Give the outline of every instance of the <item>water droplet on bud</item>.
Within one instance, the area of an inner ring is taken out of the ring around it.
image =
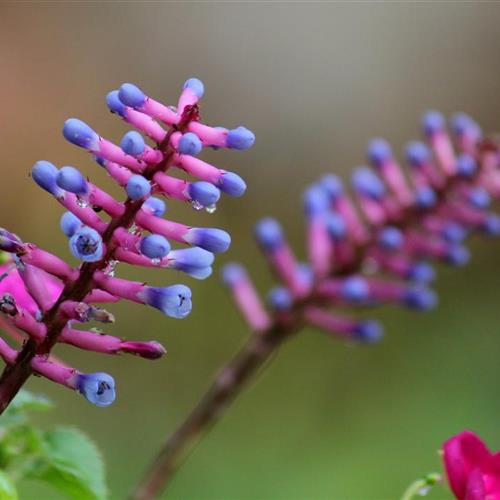
[[[76,197],[76,202],[79,207],[81,208],[85,208],[89,206],[88,202],[86,200],[79,196]]]
[[[199,211],[204,209],[205,208],[202,204],[195,200],[193,200],[192,202],[191,200],[191,205],[194,210]]]
[[[160,265],[161,263],[161,259],[159,258],[154,258],[150,260],[153,265]]]
[[[118,261],[114,260],[110,260],[104,270],[105,275],[109,276],[110,277],[114,277],[116,268],[118,263]]]

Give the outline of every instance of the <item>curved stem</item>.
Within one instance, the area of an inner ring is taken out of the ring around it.
[[[430,473],[423,478],[419,478],[412,483],[408,486],[400,500],[411,500],[418,496],[422,496],[426,495],[429,489],[442,479],[440,474],[436,473]]]

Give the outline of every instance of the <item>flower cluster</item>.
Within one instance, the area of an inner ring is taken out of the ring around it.
[[[306,223],[307,263],[300,263],[288,244],[278,222],[271,218],[262,219],[256,226],[255,237],[267,261],[281,284],[268,293],[269,308],[265,308],[244,268],[238,264],[229,264],[223,270],[223,281],[229,288],[243,316],[254,331],[268,333],[278,328],[292,330],[305,323],[341,337],[369,343],[381,338],[382,328],[377,322],[339,314],[335,309],[356,308],[387,303],[399,304],[417,310],[428,310],[436,304],[436,294],[428,287],[434,278],[434,271],[428,261],[439,261],[458,266],[467,263],[469,252],[462,244],[469,232],[478,231],[490,235],[500,235],[500,217],[488,211],[491,198],[500,197],[500,176],[498,147],[484,138],[475,120],[464,114],[457,114],[452,119],[450,136],[443,115],[431,110],[423,117],[422,126],[426,142],[409,142],[405,151],[407,170],[399,165],[388,143],[383,138],[370,141],[367,154],[371,167],[362,166],[354,170],[351,179],[351,195],[347,192],[340,178],[332,174],[326,175],[304,192],[303,201]]]
[[[443,446],[443,460],[449,484],[457,500],[500,500],[500,453],[491,453],[484,443],[473,433],[469,431],[464,431],[445,442]]]
[[[185,318],[191,310],[191,291],[182,283],[159,288],[114,277],[115,267],[120,262],[147,267],[176,269],[200,280],[211,275],[214,253],[225,252],[230,244],[230,235],[221,229],[192,227],[163,218],[166,206],[162,198],[175,199],[190,203],[197,210],[214,211],[221,192],[238,198],[246,191],[245,182],[235,173],[223,170],[199,159],[197,155],[206,147],[245,150],[253,145],[254,133],[241,126],[230,130],[200,123],[198,102],[204,92],[202,81],[193,78],[186,81],[176,107],[166,106],[143,93],[137,86],[127,83],[107,95],[107,103],[110,110],[136,129],[125,134],[119,144],[106,140],[80,119],[72,118],[64,122],[63,135],[71,143],[88,151],[94,159],[126,192],[126,201],[120,202],[92,183],[77,169],[71,166],[58,167],[47,161],[39,161],[32,168],[32,179],[68,211],[61,216],[60,227],[68,239],[70,253],[81,262],[76,267],[4,229],[0,229],[0,249],[12,255],[0,269],[0,308],[14,337],[20,331],[27,340],[19,353],[0,338],[0,355],[8,365],[0,379],[0,396],[4,404],[15,395],[12,380],[21,373],[35,373],[82,393],[89,401],[100,406],[110,405],[115,397],[115,384],[111,376],[103,373],[85,374],[56,362],[48,356],[57,341],[91,351],[112,354],[126,352],[150,359],[161,357],[166,351],[159,343],[127,341],[92,330],[86,331],[75,328],[77,324],[93,321],[113,322],[113,315],[95,304],[112,303],[122,299],[151,306],[174,318]],[[166,172],[174,169],[191,177],[192,182]],[[176,243],[190,248],[171,248]]]

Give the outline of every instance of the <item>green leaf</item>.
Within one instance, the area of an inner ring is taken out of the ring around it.
[[[104,462],[97,448],[89,438],[78,430],[70,428],[61,428],[45,433],[45,444],[42,452],[45,464],[31,471],[30,477],[43,480],[62,491],[75,500],[101,500],[107,497],[105,478]]]
[[[14,484],[8,476],[4,472],[0,470],[0,500],[18,500],[18,496],[16,488]]]
[[[22,424],[26,421],[26,417],[25,413],[28,411],[45,411],[52,408],[53,406],[49,399],[42,395],[38,395],[22,389],[13,400],[5,412],[0,418],[0,428],[9,426]]]

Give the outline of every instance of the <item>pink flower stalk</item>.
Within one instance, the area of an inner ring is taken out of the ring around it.
[[[449,484],[457,500],[500,500],[500,452],[492,453],[480,438],[470,431],[464,431],[445,442],[443,446],[443,460]]]
[[[241,275],[245,274],[245,288],[237,288],[225,278],[239,309],[251,328],[261,330],[266,323],[269,333],[284,329],[292,331],[302,325],[307,324],[352,340],[375,341],[381,336],[381,328],[376,322],[338,314],[335,309],[370,307],[381,304],[398,304],[417,310],[428,310],[436,304],[436,294],[427,287],[435,277],[429,261],[438,261],[457,266],[467,263],[469,252],[461,243],[469,233],[478,232],[490,235],[500,235],[500,217],[488,211],[491,197],[500,197],[500,158],[497,145],[481,138],[480,127],[468,116],[460,114],[451,119],[452,136],[447,132],[444,116],[432,110],[423,117],[422,126],[426,143],[410,142],[406,150],[407,172],[396,159],[389,144],[384,139],[373,139],[368,148],[368,158],[372,168],[360,167],[353,172],[351,185],[353,197],[349,195],[340,178],[330,173],[305,190],[303,199],[306,221],[306,240],[309,262],[303,265],[297,261],[278,222],[270,218],[262,219],[256,226],[256,239],[280,284],[268,294],[269,310],[260,302],[248,275],[239,267]]]
[[[125,201],[119,201],[93,183],[76,168],[69,166],[59,168],[47,161],[37,161],[32,170],[32,177],[37,184],[52,195],[67,211],[61,218],[60,227],[68,239],[69,250],[80,262],[75,266],[31,243],[25,243],[17,235],[0,228],[0,249],[12,256],[0,269],[0,309],[14,337],[27,339],[19,353],[0,338],[0,355],[7,365],[0,379],[0,414],[30,375],[36,373],[79,392],[96,405],[107,406],[114,401],[115,383],[111,376],[103,373],[85,374],[57,362],[48,356],[57,341],[90,351],[109,354],[128,353],[154,360],[166,353],[165,348],[157,342],[130,341],[95,331],[76,328],[76,324],[91,321],[114,322],[114,315],[94,303],[112,303],[122,299],[154,307],[172,318],[185,318],[191,311],[191,290],[182,284],[157,287],[113,276],[119,262],[147,267],[170,268],[179,270],[196,279],[205,279],[211,274],[214,254],[226,251],[230,244],[230,235],[219,228],[197,228],[162,218],[167,206],[161,198],[174,199],[189,203],[197,210],[213,212],[222,193],[235,197],[242,196],[247,186],[237,174],[220,169],[196,157],[205,147],[244,150],[253,145],[254,133],[241,126],[231,130],[201,124],[198,103],[204,92],[203,82],[193,78],[186,81],[176,107],[166,106],[143,93],[137,86],[128,83],[109,93],[106,99],[109,109],[138,130],[129,132],[116,144],[100,135],[82,121],[72,117],[64,123],[63,134],[67,140],[91,153],[94,159],[126,191]],[[167,170],[175,168],[189,179],[167,175]],[[172,248],[172,244],[180,244],[181,248]]]

